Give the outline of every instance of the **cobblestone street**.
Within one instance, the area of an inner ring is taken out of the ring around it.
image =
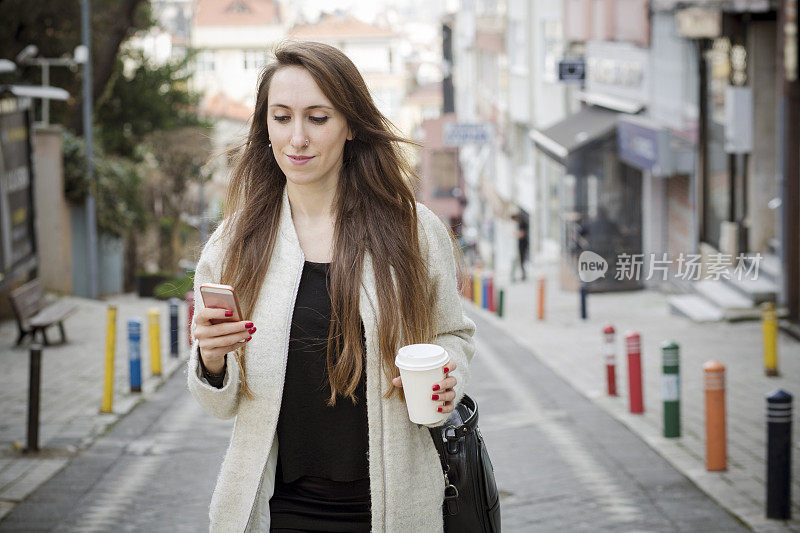
[[[566,384],[526,349],[476,312],[478,352],[473,362],[470,392],[480,404],[480,427],[492,455],[502,500],[502,516],[504,531],[744,531],[748,530],[709,498],[631,432]],[[67,466],[8,514],[0,524],[0,531],[108,532],[112,531],[193,532],[207,530],[207,510],[218,469],[232,429],[232,421],[220,421],[203,412],[186,390],[184,366],[167,383],[71,461]]]

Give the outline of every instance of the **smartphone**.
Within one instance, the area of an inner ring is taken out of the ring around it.
[[[222,322],[241,321],[242,315],[236,295],[232,286],[221,284],[205,283],[200,286],[200,292],[203,302],[204,307],[209,308],[223,308],[233,311],[233,316],[226,318],[210,320],[211,324],[217,324]]]

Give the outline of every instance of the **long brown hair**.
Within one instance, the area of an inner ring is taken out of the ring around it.
[[[355,138],[345,143],[342,166],[334,201],[335,224],[332,263],[330,268],[331,324],[327,345],[327,370],[331,393],[328,404],[334,406],[337,394],[356,402],[355,392],[366,363],[361,331],[359,304],[363,261],[367,252],[371,255],[375,276],[379,312],[378,335],[384,373],[389,380],[399,375],[394,360],[396,350],[402,344],[431,342],[436,330],[435,289],[419,246],[415,197],[413,182],[419,179],[402,153],[403,143],[416,144],[400,136],[389,120],[378,110],[360,73],[347,56],[332,46],[315,42],[289,41],[280,44],[274,51],[275,60],[265,67],[259,79],[253,121],[228,185],[224,216],[236,223],[226,225],[223,231],[231,237],[221,282],[235,286],[244,316],[251,315],[270,262],[276,239],[286,178],[277,163],[269,146],[267,123],[268,91],[273,75],[282,67],[299,66],[306,69],[335,108],[344,115]],[[246,381],[245,346],[237,350],[243,394],[250,399],[255,398]],[[397,391],[403,400],[403,392],[392,385],[385,397],[391,397]]]

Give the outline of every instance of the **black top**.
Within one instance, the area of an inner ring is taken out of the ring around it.
[[[279,441],[279,457],[284,482],[290,482],[304,475],[314,476],[337,481],[351,481],[368,478],[368,445],[366,403],[366,379],[364,371],[355,393],[357,400],[355,406],[350,399],[338,396],[334,407],[328,407],[327,403],[331,390],[328,380],[326,360],[327,341],[331,318],[331,303],[328,288],[329,264],[306,262],[303,269],[292,319],[287,366],[277,433]]]
[[[331,391],[327,377],[326,354],[331,315],[331,305],[328,287],[329,263],[316,263],[305,261],[293,313],[289,344],[289,351],[281,407],[277,429],[279,445],[279,472],[284,483],[289,483],[303,476],[309,476],[343,482],[368,479],[368,442],[366,404],[366,377],[364,371],[355,393],[357,401],[354,406],[350,399],[339,396],[334,407],[326,406]],[[218,378],[208,373],[199,358],[204,375],[212,386],[221,388],[225,370]],[[361,341],[365,343],[363,322]]]

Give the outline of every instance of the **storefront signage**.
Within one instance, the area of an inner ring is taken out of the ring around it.
[[[636,104],[645,104],[649,99],[649,58],[647,50],[627,43],[591,41],[586,46],[586,93],[608,96]]]
[[[443,130],[443,143],[445,146],[456,147],[468,144],[485,144],[491,142],[493,137],[493,132],[490,124],[482,123],[445,123]]]
[[[640,170],[650,172],[655,176],[666,176],[672,174],[674,170],[673,158],[669,143],[670,135],[667,129],[654,126],[634,118],[622,116],[619,120],[617,130],[618,148],[620,160]]]
[[[690,39],[715,38],[721,35],[722,27],[722,14],[721,10],[698,7],[685,8],[675,11],[675,17],[678,35],[682,37]]]

